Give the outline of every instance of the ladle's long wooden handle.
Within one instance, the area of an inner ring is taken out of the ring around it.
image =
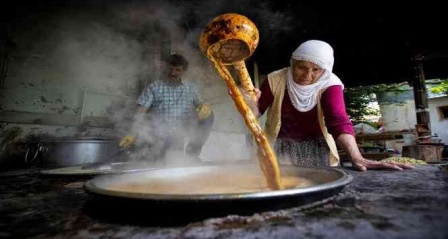
[[[276,156],[270,145],[264,132],[260,126],[256,117],[252,111],[245,102],[244,98],[228,70],[224,65],[220,64],[209,55],[208,57],[212,60],[228,87],[231,96],[237,108],[243,117],[246,124],[254,136],[258,147],[258,153],[260,165],[264,174],[266,176],[268,187],[273,190],[278,190],[283,188],[281,181],[280,172]]]
[[[233,65],[238,75],[241,82],[241,84],[244,90],[248,93],[251,100],[256,101],[256,95],[254,86],[251,80],[250,76],[248,72],[244,61],[242,60],[243,61],[238,61],[235,63]]]

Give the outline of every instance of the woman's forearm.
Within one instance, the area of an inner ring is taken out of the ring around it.
[[[337,141],[339,145],[349,156],[352,161],[358,159],[363,159],[363,157],[360,152],[354,136],[350,134],[344,133],[343,133],[338,136]]]

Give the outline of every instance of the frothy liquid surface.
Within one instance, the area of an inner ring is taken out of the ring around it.
[[[194,195],[203,194],[207,195],[212,194],[233,194],[252,193],[266,191],[270,191],[266,184],[263,174],[249,173],[239,173],[233,175],[228,171],[217,174],[215,170],[212,174],[204,173],[196,174],[194,173],[190,176],[181,175],[177,178],[174,174],[171,179],[168,175],[164,178],[143,180],[130,182],[117,183],[108,187],[108,190],[130,193],[155,194],[166,195]],[[310,186],[314,184],[310,179],[302,178],[295,176],[286,176],[281,178],[284,189]]]

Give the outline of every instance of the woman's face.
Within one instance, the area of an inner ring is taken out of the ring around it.
[[[314,83],[321,77],[325,70],[316,64],[307,61],[293,60],[292,61],[292,70],[293,78],[294,82],[300,85],[309,85]]]

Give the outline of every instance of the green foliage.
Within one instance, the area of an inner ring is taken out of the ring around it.
[[[448,94],[448,80],[440,80],[440,84],[437,85],[429,88],[429,90],[431,93],[438,94]]]
[[[356,87],[352,88],[346,88],[344,94],[345,101],[346,105],[346,109],[349,116],[350,116],[353,123],[356,124],[364,121],[365,116],[370,115],[379,115],[379,111],[375,109],[369,108],[369,103],[376,101],[375,97],[371,88],[365,87]]]
[[[398,95],[408,91],[412,91],[412,89],[406,81],[402,83],[390,84],[382,84],[371,86],[348,88],[345,89],[344,94],[347,112],[351,118],[351,119],[354,124],[363,123],[370,123],[365,121],[365,116],[372,115],[379,115],[379,111],[375,109],[369,108],[369,103],[376,102],[375,94],[388,92],[392,92]],[[443,80],[437,79],[435,80],[428,80],[426,84],[428,91],[435,94],[448,94],[448,79]]]
[[[380,127],[378,123],[379,122],[363,122],[367,124],[368,124],[374,128],[377,129]]]

